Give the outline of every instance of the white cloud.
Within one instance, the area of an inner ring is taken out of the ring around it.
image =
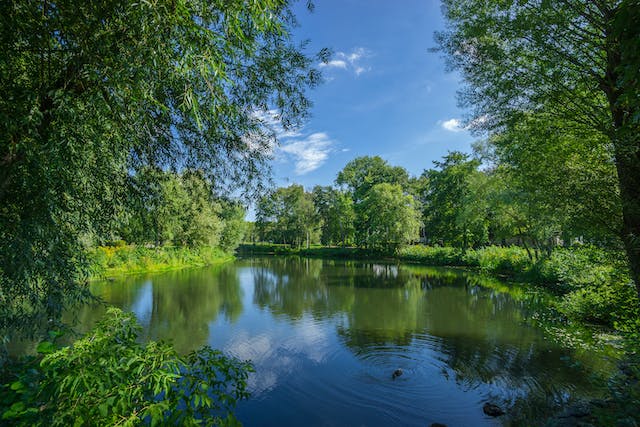
[[[327,331],[312,318],[305,315],[292,328],[285,331],[280,328],[271,328],[267,331],[256,335],[251,335],[248,331],[240,330],[224,347],[225,353],[242,360],[251,360],[256,370],[248,377],[248,388],[253,396],[257,396],[274,388],[285,378],[303,369],[305,359],[317,364],[324,362],[330,352],[331,345]]]
[[[319,67],[338,68],[346,69],[347,67],[347,63],[343,60],[334,59],[326,63],[321,63]]]
[[[453,118],[443,122],[440,122],[441,126],[446,130],[453,132],[459,132],[465,129],[463,128],[465,127],[461,127],[461,123],[459,119]]]
[[[357,76],[363,73],[371,70],[371,67],[362,65],[361,61],[371,56],[370,51],[362,47],[358,47],[349,52],[338,52],[335,54],[335,58],[326,63],[318,64],[322,68],[338,68],[351,71]]]
[[[309,134],[300,129],[284,129],[277,110],[270,110],[266,111],[256,111],[252,114],[272,133],[275,138],[246,137],[245,142],[250,150],[257,151],[271,155],[277,153],[285,154],[279,157],[283,160],[295,162],[294,172],[298,175],[304,175],[322,166],[329,157],[330,153],[336,151],[334,142],[327,133],[319,132]],[[282,144],[277,148],[277,142]]]
[[[310,135],[302,139],[291,141],[280,147],[281,151],[290,155],[295,160],[295,173],[298,175],[303,175],[320,167],[328,159],[329,155],[334,149],[335,144],[326,133],[318,132]]]
[[[448,131],[454,132],[467,131],[478,131],[482,129],[488,123],[489,119],[488,115],[483,115],[472,120],[465,125],[467,126],[463,126],[461,120],[454,118],[444,121],[438,121],[442,128]]]

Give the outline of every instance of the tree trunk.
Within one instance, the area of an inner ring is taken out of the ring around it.
[[[601,88],[606,94],[612,121],[612,127],[610,136],[614,149],[615,162],[618,178],[622,207],[622,216],[621,239],[624,244],[631,276],[636,286],[637,292],[640,298],[640,124],[636,121],[640,110],[634,89],[630,81],[623,81],[620,74],[623,63],[622,53],[626,51],[625,44],[636,43],[635,38],[638,34],[638,30],[629,29],[618,34],[608,34],[607,66],[605,78]],[[625,96],[635,95],[625,100]]]
[[[623,222],[621,236],[625,249],[632,278],[640,298],[640,159],[639,155],[640,147],[640,134],[625,136],[619,135],[620,140],[616,141],[616,166],[618,175],[622,205]]]
[[[523,246],[527,253],[528,257],[531,262],[533,262],[533,257],[529,248],[527,244],[523,235],[522,229],[519,229],[520,236],[519,237],[521,246]]]

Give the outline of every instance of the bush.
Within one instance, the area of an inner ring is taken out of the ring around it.
[[[415,245],[402,248],[399,252],[399,258],[402,260],[417,262],[435,266],[461,266],[465,265],[474,266],[468,264],[464,257],[463,251],[459,249],[450,247],[435,247],[419,245]]]
[[[468,265],[478,265],[483,271],[498,274],[504,274],[512,276],[520,276],[527,273],[532,267],[532,263],[527,254],[526,250],[522,248],[514,246],[509,247],[489,246],[469,252],[466,256]]]
[[[614,282],[625,282],[629,280],[623,255],[606,251],[592,246],[579,246],[570,248],[556,248],[549,257],[538,263],[536,267],[536,276],[537,281],[555,286],[559,292],[568,292],[578,289],[603,285]]]
[[[232,412],[238,400],[247,398],[246,381],[251,368],[248,363],[225,357],[219,352],[206,347],[185,357],[178,355],[171,345],[160,342],[150,342],[144,346],[137,342],[139,327],[133,315],[111,307],[104,320],[91,332],[71,346],[56,350],[52,342],[42,342],[37,349],[44,355],[40,362],[23,364],[18,374],[12,369],[13,378],[2,386],[2,421],[24,426],[118,425],[160,424],[167,425],[232,425],[237,422]]]
[[[587,322],[609,325],[613,326],[615,322],[619,321],[625,317],[629,305],[637,304],[637,298],[634,287],[629,282],[625,283],[606,282],[604,283],[580,288],[570,292],[563,296],[558,307],[561,312],[571,319]]]

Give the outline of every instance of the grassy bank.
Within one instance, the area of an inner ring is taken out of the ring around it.
[[[198,267],[221,264],[233,260],[234,256],[218,248],[208,247],[199,247],[195,248],[168,246],[148,248],[143,246],[125,245],[117,246],[103,246],[95,248],[90,254],[91,262],[91,279],[102,279],[120,275],[167,271],[191,267]]]
[[[584,322],[601,324],[613,327],[615,324],[637,316],[638,299],[629,275],[623,254],[589,246],[579,246],[568,248],[556,248],[550,254],[531,260],[524,249],[517,247],[488,247],[475,250],[462,251],[457,249],[419,246],[403,248],[397,259],[425,264],[472,267],[493,275],[503,276],[509,279],[541,286],[549,290],[557,296],[556,308],[570,319]]]

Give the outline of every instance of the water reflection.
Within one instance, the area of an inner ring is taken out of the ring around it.
[[[511,416],[527,420],[571,396],[598,392],[592,378],[607,377],[611,364],[593,352],[564,348],[551,340],[530,319],[543,297],[521,290],[505,294],[504,284],[463,271],[369,262],[287,258],[251,258],[217,269],[190,270],[99,285],[95,289],[108,301],[136,313],[145,328],[145,337],[171,339],[182,352],[207,344],[223,349],[229,354],[254,361],[256,372],[249,380],[253,398],[239,407],[239,417],[248,425],[280,425],[285,418],[290,425],[427,425],[431,422],[443,422],[449,425],[494,425],[496,421],[482,415],[482,401],[494,399],[512,408]],[[100,316],[102,311],[94,306],[79,312],[85,326]],[[394,381],[390,375],[399,366],[406,374]]]
[[[235,269],[231,265],[212,270],[202,269],[174,271],[144,279],[131,277],[118,282],[95,285],[93,291],[109,303],[135,313],[144,329],[142,337],[146,339],[170,339],[180,352],[186,352],[207,344],[209,336],[209,324],[216,321],[221,314],[229,322],[235,322],[243,313],[242,292]],[[98,305],[84,308],[77,313],[81,324],[85,330],[104,314],[105,307]]]

